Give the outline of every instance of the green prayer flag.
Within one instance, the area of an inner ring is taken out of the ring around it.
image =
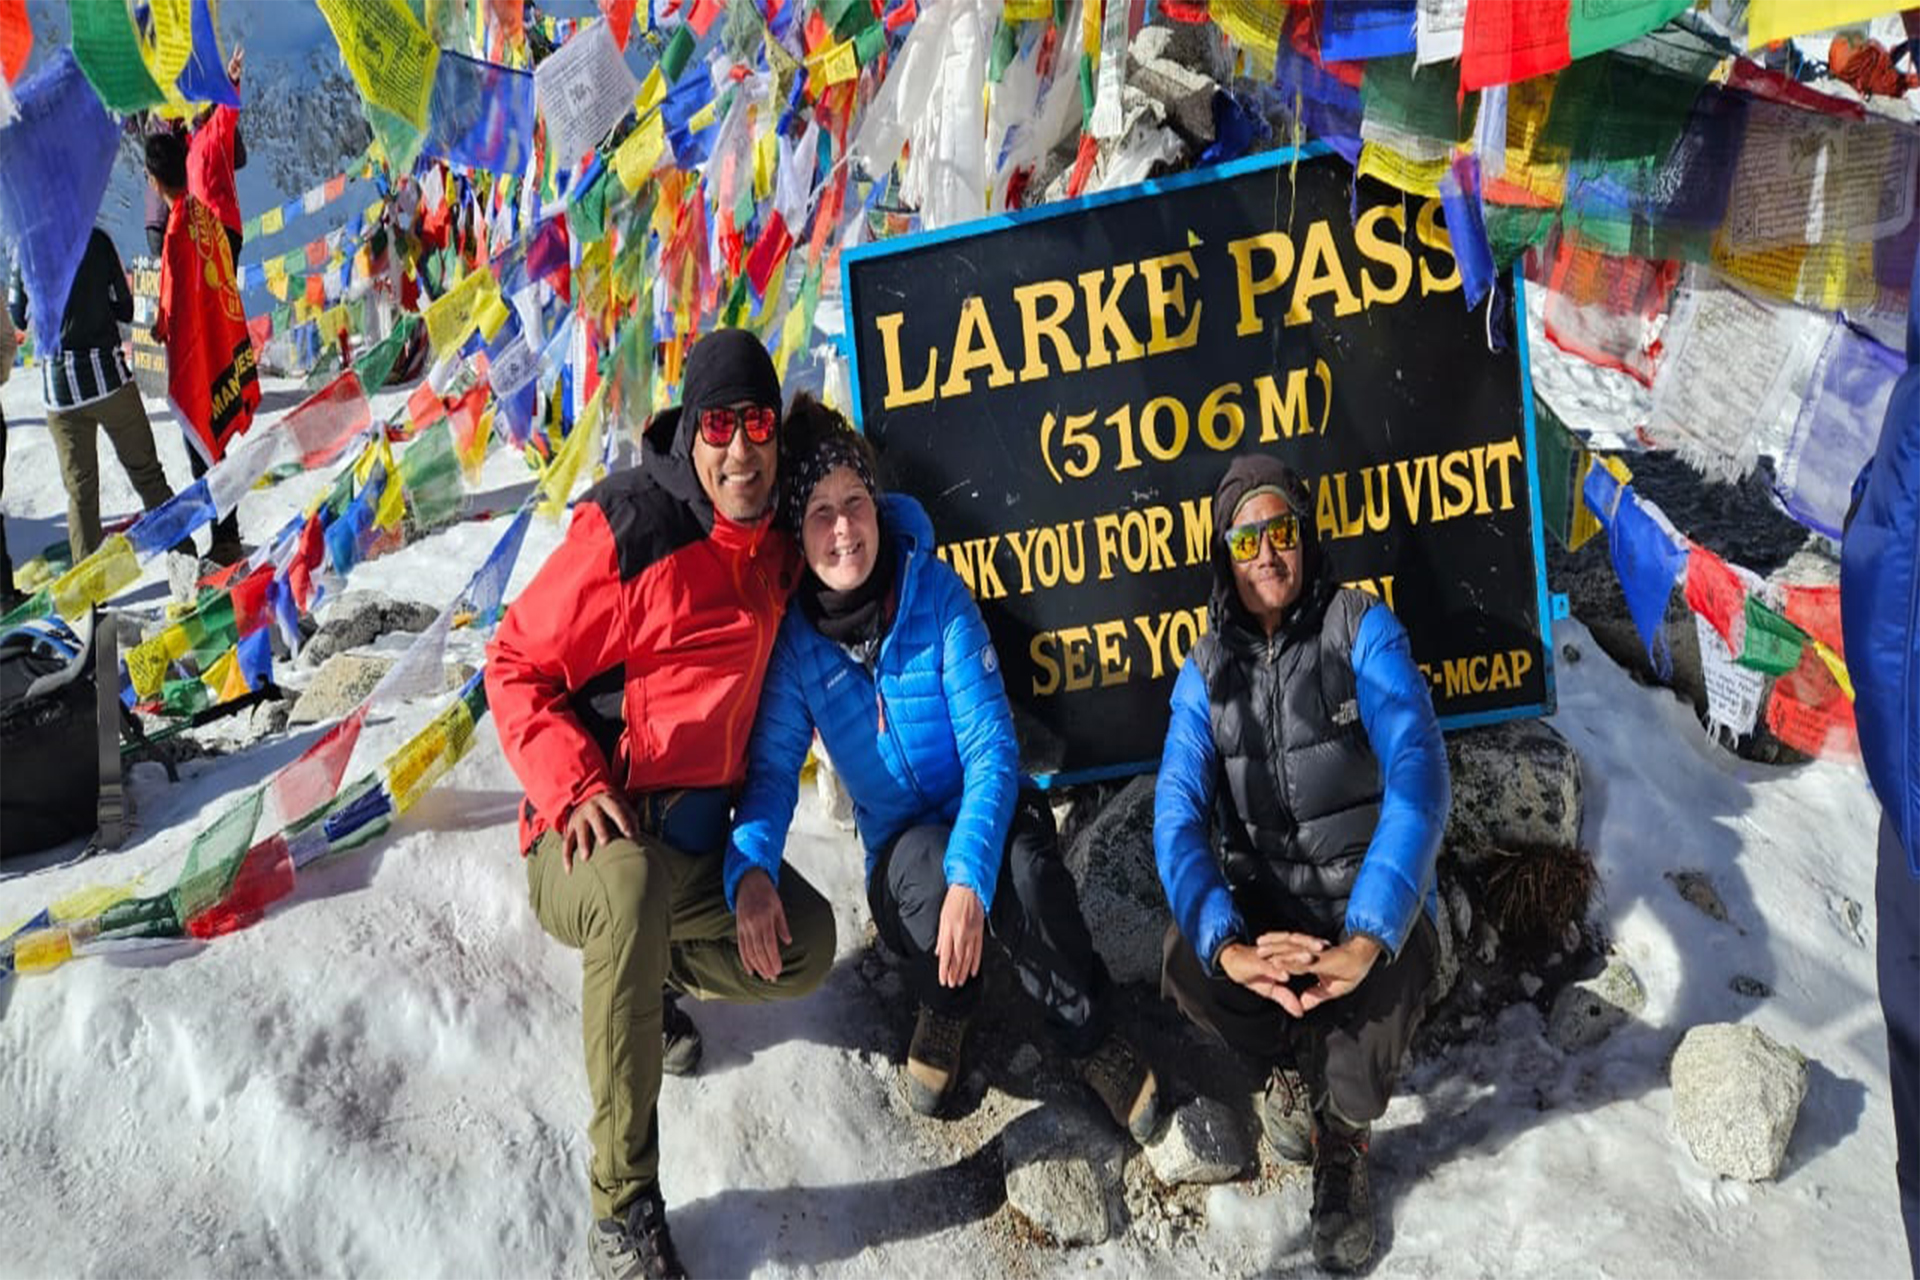
[[[1541,484],[1541,509],[1543,525],[1554,534],[1564,548],[1571,543],[1573,520],[1578,510],[1578,496],[1585,470],[1582,463],[1587,451],[1544,400],[1535,395],[1537,462]]]
[[[1693,6],[1693,0],[1612,0],[1604,4],[1575,3],[1570,8],[1568,30],[1570,55],[1575,60],[1625,44],[1666,23]]]
[[[675,30],[660,57],[659,65],[663,79],[668,86],[675,84],[688,64],[696,46],[696,41],[689,27],[682,25]]]
[[[1741,665],[1774,676],[1784,675],[1799,666],[1807,636],[1800,628],[1762,603],[1751,593],[1745,599],[1745,635],[1741,651],[1735,660]]]
[[[123,0],[71,0],[69,5],[74,55],[86,77],[106,107],[124,115],[162,103],[166,97],[147,69],[129,5]]]
[[[443,418],[410,444],[399,460],[401,479],[417,525],[426,529],[443,524],[459,515],[465,503],[459,460],[456,452],[449,420]]]
[[[365,353],[355,363],[355,370],[362,387],[376,392],[384,386],[394,366],[419,322],[415,315],[403,314],[393,330]]]
[[[1361,89],[1366,123],[1386,125],[1399,133],[1454,142],[1464,141],[1472,135],[1478,102],[1477,92],[1460,99],[1458,62],[1448,61],[1416,68],[1412,56],[1367,60]]]
[[[874,23],[858,33],[854,38],[856,59],[862,67],[870,65],[879,55],[886,45],[886,30],[880,23]]]
[[[186,865],[172,891],[174,910],[183,924],[218,902],[226,895],[251,843],[263,804],[264,788],[256,788],[196,837],[190,849]]]

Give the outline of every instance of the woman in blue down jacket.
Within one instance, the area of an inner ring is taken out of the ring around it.
[[[808,568],[776,642],[749,751],[749,770],[725,864],[724,881],[746,965],[766,978],[776,977],[785,925],[775,888],[797,796],[798,778],[815,731],[850,793],[866,854],[869,909],[883,940],[906,959],[920,1007],[906,1065],[908,1099],[920,1114],[936,1114],[957,1078],[962,1041],[979,1000],[981,959],[988,930],[1008,951],[1025,990],[1042,1003],[1055,1038],[1118,1122],[1143,1141],[1157,1123],[1157,1079],[1109,1022],[1104,968],[1095,953],[1059,850],[1050,810],[1038,794],[1020,792],[1015,732],[994,649],[978,609],[955,573],[933,555],[933,531],[924,510],[909,496],[880,494],[870,445],[835,412],[802,395],[791,409],[784,432],[785,515],[799,537]]]

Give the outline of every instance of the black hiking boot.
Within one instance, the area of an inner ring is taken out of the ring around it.
[[[958,1065],[969,1023],[967,1018],[944,1015],[921,1005],[907,1058],[905,1072],[909,1103],[916,1114],[934,1116],[946,1100],[959,1076]]]
[[[1259,1110],[1262,1134],[1277,1159],[1284,1163],[1307,1164],[1313,1159],[1313,1121],[1305,1082],[1299,1072],[1290,1067],[1277,1067],[1270,1074]]]
[[[1129,1042],[1116,1033],[1109,1033],[1096,1049],[1076,1064],[1082,1079],[1099,1097],[1116,1122],[1128,1130],[1137,1142],[1145,1144],[1152,1136],[1160,1120],[1157,1079],[1152,1069],[1144,1063]]]
[[[589,1229],[588,1248],[589,1261],[596,1280],[685,1280],[686,1272],[678,1257],[666,1222],[663,1199],[656,1188],[644,1193],[616,1217],[597,1220]]]
[[[1318,1116],[1313,1141],[1313,1192],[1311,1212],[1312,1249],[1316,1262],[1329,1272],[1350,1273],[1364,1269],[1372,1258],[1375,1236],[1368,1165],[1369,1125],[1351,1126],[1331,1115]]]
[[[697,1025],[678,1004],[679,992],[663,992],[662,1019],[663,1041],[662,1069],[666,1074],[681,1077],[690,1076],[696,1072],[703,1054],[703,1040]]]

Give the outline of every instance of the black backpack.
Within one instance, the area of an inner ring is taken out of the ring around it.
[[[38,619],[0,636],[0,858],[40,851],[96,830],[96,845],[114,848],[125,833],[120,781],[118,663],[115,628],[95,617],[84,640],[58,618]],[[96,665],[112,674],[96,684]]]

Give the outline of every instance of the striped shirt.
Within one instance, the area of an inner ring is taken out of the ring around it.
[[[51,350],[41,360],[45,403],[49,410],[76,409],[103,399],[131,380],[132,374],[123,350],[117,347],[110,349],[97,348],[72,351]]]

